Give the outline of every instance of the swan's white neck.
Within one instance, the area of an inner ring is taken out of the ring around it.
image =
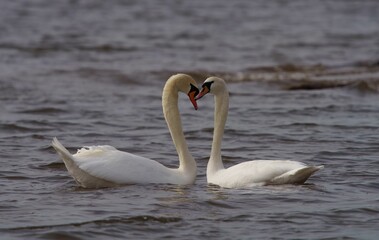
[[[179,171],[186,173],[196,174],[196,163],[194,159],[190,153],[183,133],[181,120],[179,112],[178,103],[178,91],[173,80],[166,83],[166,84],[163,90],[162,99],[162,103],[164,115],[174,144],[178,154],[179,158]]]
[[[224,169],[221,153],[221,147],[224,130],[225,125],[227,118],[228,111],[229,105],[229,94],[227,89],[225,85],[225,88],[220,89],[219,91],[215,93],[214,98],[215,103],[214,116],[214,126],[213,139],[211,153],[207,168],[207,176],[209,176],[213,173],[221,169]]]

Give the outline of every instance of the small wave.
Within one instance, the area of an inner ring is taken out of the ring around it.
[[[7,124],[0,124],[0,129],[4,130],[6,132],[28,132],[32,129],[27,127],[26,127],[18,125],[19,124],[9,123]]]
[[[119,46],[108,44],[99,44],[101,45],[85,46],[76,46],[76,49],[84,51],[88,51],[105,52],[107,53],[112,52],[129,52],[138,50],[138,48],[137,47],[133,47]]]
[[[64,231],[52,231],[54,232],[50,232],[44,233],[40,235],[41,239],[63,239],[78,240],[82,240],[83,238],[75,236],[75,233]]]
[[[22,110],[16,111],[17,113],[34,114],[51,114],[62,113],[67,112],[64,110],[59,108],[51,107],[39,107],[37,108],[25,110]]]
[[[95,224],[96,226],[105,225],[112,225],[121,223],[122,224],[136,224],[150,222],[163,223],[163,224],[179,222],[183,219],[179,217],[159,216],[143,215],[127,217],[126,218],[122,217],[112,217],[105,219],[96,220],[80,222],[72,223],[56,224],[38,225],[24,226],[2,229],[3,230],[24,230],[45,229],[49,229],[57,227],[73,226],[77,227],[86,225],[91,224]]]
[[[40,54],[52,52],[69,51],[83,51],[102,52],[106,53],[117,52],[129,52],[138,50],[138,47],[119,46],[110,44],[86,45],[82,45],[75,43],[65,42],[67,43],[52,42],[48,43],[44,42],[39,42],[41,43],[37,43],[25,45],[12,43],[0,43],[0,49],[15,50],[28,53],[35,54]]]
[[[284,88],[287,90],[317,90],[337,88],[345,88],[365,93],[379,93],[379,78],[377,79],[373,79],[342,81],[335,80],[335,81],[331,80],[327,81],[319,81],[305,80],[297,82],[298,83],[289,84]]]
[[[350,88],[356,89],[360,91],[361,92],[366,92],[379,93],[379,79],[374,79],[372,80],[366,80],[358,81],[348,86]]]
[[[19,123],[21,122],[15,123],[6,123],[0,124],[0,130],[3,130],[4,132],[11,133],[29,133],[39,131],[41,131],[39,132],[51,130],[52,129],[48,126],[47,126],[45,122],[41,122],[32,120]],[[14,137],[16,136],[11,136]]]
[[[240,215],[230,217],[226,217],[222,219],[221,220],[221,221],[226,222],[234,222],[249,221],[249,218],[250,220],[252,216],[244,214]]]
[[[126,222],[130,223],[135,222],[145,222],[150,221],[154,222],[167,223],[178,222],[182,221],[182,218],[178,217],[158,217],[146,215],[142,216],[137,216],[126,219]],[[112,223],[115,222],[113,219]]]
[[[101,82],[106,81],[107,85],[111,81],[117,84],[122,84],[135,85],[140,84],[142,78],[138,74],[138,76],[126,74],[119,70],[111,69],[107,69],[101,68],[103,69],[88,67],[80,67],[72,70],[53,70],[45,74],[47,76],[64,75],[73,76],[77,76],[84,79],[88,79],[92,81]],[[122,97],[125,95],[120,94],[118,96]],[[118,93],[113,93],[116,95]]]
[[[207,204],[213,206],[222,208],[231,209],[235,209],[237,208],[233,206],[224,202],[217,201],[213,200],[210,200],[206,201]]]
[[[52,163],[41,165],[39,165],[39,169],[65,169],[65,166],[63,162],[52,162]]]
[[[335,82],[331,81],[315,81],[303,80],[294,84],[290,84],[284,88],[287,90],[318,90],[327,89],[344,87],[348,85],[348,83]]]
[[[376,216],[379,212],[379,210],[374,208],[362,207],[358,208],[354,208],[338,209],[332,210],[333,213],[338,214],[352,214],[350,215],[357,214],[374,215]]]
[[[297,127],[303,127],[310,128],[319,127],[319,124],[313,123],[299,123],[295,122],[296,123],[285,124],[283,124],[272,126],[278,128]]]
[[[1,177],[9,180],[22,180],[31,179],[31,178],[19,175],[20,176],[14,175],[10,176],[5,176]]]

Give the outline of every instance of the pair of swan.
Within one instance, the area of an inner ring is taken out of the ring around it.
[[[259,160],[244,162],[225,169],[222,162],[221,153],[221,143],[228,111],[228,91],[225,83],[222,79],[215,77],[208,78],[203,84],[200,93],[196,85],[196,81],[191,77],[185,74],[175,74],[168,79],[163,89],[162,100],[163,112],[179,158],[179,167],[175,169],[168,168],[156,161],[126,152],[120,151],[111,146],[92,146],[79,149],[77,153],[72,155],[55,137],[52,145],[62,159],[68,171],[78,184],[86,188],[96,188],[127,184],[137,184],[160,183],[184,185],[191,184],[195,181],[197,168],[196,163],[189,151],[182,129],[178,106],[178,97],[179,91],[187,94],[196,111],[197,105],[196,101],[208,93],[215,94],[214,130],[211,154],[207,168],[207,182],[227,188],[242,188],[257,185],[280,184],[300,184],[305,182],[313,173],[322,168],[322,166],[308,166],[300,162],[281,160]]]

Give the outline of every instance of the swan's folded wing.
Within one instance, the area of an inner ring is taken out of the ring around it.
[[[86,154],[74,155],[80,168],[93,176],[112,182],[120,184],[147,183],[165,181],[165,176],[169,175],[168,173],[169,169],[165,167],[161,164],[153,160],[132,154],[127,152],[123,152],[116,149],[105,149],[102,151],[97,148],[92,148],[96,151],[92,153],[87,152]]]

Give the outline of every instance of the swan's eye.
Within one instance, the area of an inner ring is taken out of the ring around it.
[[[207,88],[208,89],[208,93],[211,89],[211,85],[215,82],[214,81],[210,81],[208,82],[204,82],[202,86],[202,88]]]
[[[193,93],[194,93],[194,97],[195,96],[199,93],[199,89],[195,86],[192,84],[190,84],[190,88],[191,87],[189,92],[188,93],[188,94]]]
[[[209,82],[205,82],[202,84],[202,88],[200,92],[196,97],[195,99],[197,100],[201,98],[205,95],[210,92],[211,84],[212,86],[213,81],[207,81]]]

